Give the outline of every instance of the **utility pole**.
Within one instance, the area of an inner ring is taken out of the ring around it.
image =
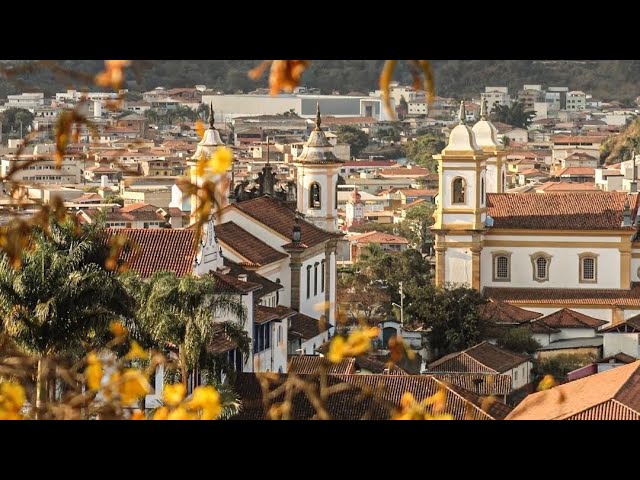
[[[404,298],[403,287],[403,283],[401,280],[399,283],[400,304],[401,321],[401,325],[403,325],[403,309],[404,311],[403,304]]]

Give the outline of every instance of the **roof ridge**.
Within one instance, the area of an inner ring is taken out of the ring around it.
[[[464,355],[465,355],[469,358],[475,362],[492,371],[492,372],[499,373],[498,371],[481,362],[467,353],[467,351],[464,351],[459,354]],[[485,341],[480,344],[476,345],[476,347],[480,345],[485,342],[487,341]],[[471,348],[475,348],[475,347],[471,347]]]
[[[483,410],[477,405],[472,401],[466,398],[459,393],[453,388],[452,389],[452,384],[450,384],[431,375],[431,377],[434,381],[443,386],[448,390],[468,404],[472,405],[476,410],[490,418],[495,419],[489,412]],[[463,388],[464,387],[458,387],[481,398],[482,396]]]

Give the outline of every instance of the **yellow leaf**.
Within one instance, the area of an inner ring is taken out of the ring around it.
[[[154,414],[153,415],[153,420],[166,420],[168,416],[169,412],[168,408],[163,406],[155,410]]]
[[[195,124],[195,129],[199,137],[201,138],[204,136],[205,128],[204,122],[200,121],[202,120],[197,120]]]
[[[201,412],[200,417],[203,420],[214,420],[219,416],[222,410],[219,393],[213,386],[201,386],[196,388],[188,402],[188,407]]]
[[[128,405],[136,401],[141,397],[147,394],[151,391],[151,387],[145,377],[139,370],[133,369],[128,369],[122,374],[118,388],[118,392],[120,395],[123,403]]]
[[[103,371],[102,364],[95,353],[96,352],[90,352],[87,356],[87,361],[88,365],[85,369],[84,374],[86,380],[87,386],[91,391],[98,391],[100,388],[103,375]]]
[[[345,354],[347,348],[345,339],[341,336],[336,336],[332,341],[330,345],[329,350],[327,357],[332,363],[338,363],[344,358]]]
[[[164,386],[163,393],[163,402],[170,406],[174,406],[179,404],[184,398],[186,394],[186,389],[183,384],[179,383],[178,384],[168,385]]]
[[[128,332],[127,330],[121,322],[117,321],[112,321],[109,328],[113,336],[117,338],[126,336]]]
[[[551,375],[545,375],[538,385],[537,390],[540,391],[549,389],[555,386],[556,384],[554,377]]]
[[[191,420],[195,419],[184,407],[180,406],[175,409],[168,414],[167,419],[168,420]]]
[[[148,351],[143,348],[134,340],[131,343],[131,347],[128,353],[123,357],[127,360],[142,359],[147,359],[149,355]]]

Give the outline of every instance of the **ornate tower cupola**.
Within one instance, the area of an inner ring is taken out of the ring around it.
[[[347,229],[355,225],[361,225],[364,221],[364,205],[361,199],[361,195],[358,191],[357,186],[354,186],[354,190],[351,192],[350,199],[346,205],[346,215],[345,226]]]
[[[334,147],[330,143],[321,127],[321,118],[319,104],[317,104],[316,124],[302,152],[295,162],[297,182],[297,209],[304,214],[305,219],[328,231],[337,231],[337,186],[340,166],[344,161],[337,158],[333,151]]]
[[[219,132],[215,127],[215,113],[211,102],[209,116],[208,120],[209,124],[209,128],[205,131],[201,140],[197,145],[196,151],[187,163],[190,169],[190,176],[191,182],[200,186],[204,180],[197,175],[197,166],[199,161],[207,161],[216,150],[225,145],[220,136]],[[194,213],[197,207],[197,200],[195,195],[191,196],[191,211],[192,215],[191,222],[194,223]],[[230,189],[233,190],[233,186],[231,182],[233,163],[227,174],[230,184]]]
[[[465,124],[465,115],[464,102],[460,102],[459,123],[450,133],[448,143],[439,155],[433,155],[438,162],[439,182],[439,201],[435,215],[435,223],[431,228],[435,235],[436,265],[436,284],[440,285],[446,282],[468,284],[474,288],[479,288],[480,278],[480,254],[482,247],[482,233],[485,229],[486,209],[486,156],[478,144],[473,130]]]
[[[481,106],[481,115],[480,120],[474,125],[473,130],[478,145],[487,156],[486,165],[486,189],[487,193],[504,193],[506,190],[506,152],[503,145],[498,141],[496,127],[487,119],[487,100],[483,99]]]

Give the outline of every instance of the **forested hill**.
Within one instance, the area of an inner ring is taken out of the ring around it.
[[[507,85],[513,95],[524,84],[541,84],[545,86],[566,86],[573,90],[582,90],[601,100],[614,100],[630,102],[640,94],[640,60],[576,61],[474,60],[440,60],[432,62],[437,84],[437,93],[442,96],[465,97],[477,96],[486,85],[497,86]],[[190,86],[201,84],[230,93],[238,91],[249,91],[266,86],[268,71],[258,83],[247,78],[246,72],[258,64],[259,60],[159,60],[143,62],[144,71],[135,79],[132,73],[128,73],[128,88],[132,91],[142,92],[160,86],[169,87]],[[383,61],[377,60],[315,60],[303,77],[303,85],[320,88],[324,94],[336,90],[345,93],[356,91],[365,93],[377,88],[377,81]],[[45,71],[37,71],[19,76],[27,85],[17,86],[0,77],[0,96],[27,90],[43,90],[48,94],[66,89],[72,82]],[[91,73],[100,71],[103,63],[99,61],[59,61],[62,67]],[[395,79],[405,82],[409,81],[408,72],[402,62]],[[0,61],[5,65],[20,61]]]

